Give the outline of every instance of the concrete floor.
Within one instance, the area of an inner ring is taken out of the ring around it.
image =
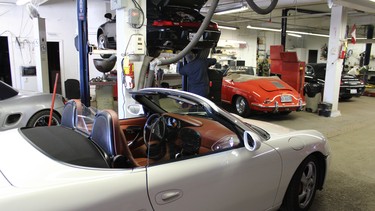
[[[375,163],[374,159],[375,155],[375,97],[370,97],[362,96],[348,101],[339,103],[339,109],[342,115],[338,117],[330,118],[319,116],[315,113],[301,112],[294,112],[287,116],[270,116],[260,115],[249,117],[274,123],[295,129],[315,129],[323,133],[329,140],[332,152],[332,159],[324,189],[323,191],[318,191],[314,202],[310,210],[329,211],[375,211]]]

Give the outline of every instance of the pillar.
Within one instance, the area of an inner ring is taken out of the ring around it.
[[[343,60],[339,58],[340,51],[342,46],[345,39],[346,28],[347,22],[347,14],[346,10],[343,6],[337,5],[332,6],[331,14],[330,27],[328,49],[328,53],[326,71],[325,81],[324,94],[323,101],[332,104],[331,117],[334,117],[342,115],[338,109],[339,92],[341,80],[342,68],[342,64]]]

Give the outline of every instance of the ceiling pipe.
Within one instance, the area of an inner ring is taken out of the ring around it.
[[[151,87],[152,83],[154,79],[154,73],[156,66],[161,65],[165,65],[177,62],[181,59],[188,53],[192,50],[194,46],[198,43],[200,38],[203,34],[210,22],[217,6],[219,0],[213,0],[209,11],[202,23],[200,27],[189,44],[181,51],[174,57],[169,59],[160,60],[157,58],[151,61],[148,76],[148,78],[146,82],[145,87]],[[141,75],[146,75],[146,70],[142,68],[141,71]]]
[[[289,9],[283,9],[282,12],[282,16],[283,16],[281,24],[281,44],[283,47],[284,52],[285,50],[286,44],[287,28],[287,17]]]

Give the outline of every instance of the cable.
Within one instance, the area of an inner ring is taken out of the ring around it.
[[[134,35],[143,35],[139,33],[135,33],[137,34],[132,34],[129,39],[127,43],[126,47],[124,51],[123,56],[126,56],[127,54],[127,50],[129,46],[129,44],[131,40]]]

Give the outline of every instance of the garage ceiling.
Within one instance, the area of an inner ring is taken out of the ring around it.
[[[246,11],[222,15],[214,15],[213,20],[217,22],[220,25],[240,27],[245,27],[249,25],[257,27],[263,27],[281,29],[282,9],[288,9],[288,30],[300,31],[314,33],[329,34],[330,16],[331,9],[328,6],[327,0],[279,0],[277,7],[271,14],[265,15],[259,15],[250,9]],[[348,25],[357,24],[357,37],[365,37],[366,33],[366,25],[375,23],[375,2],[371,2],[370,0],[332,0],[332,3],[336,4],[340,4],[348,8]],[[232,8],[238,8],[244,5],[247,5],[245,0],[219,0],[219,4],[216,11],[228,10]],[[270,0],[254,0],[260,6],[265,5],[269,5]],[[213,0],[208,0],[207,4],[202,9],[202,13],[207,12],[212,1]]]
[[[244,28],[249,25],[256,27],[263,27],[281,29],[282,9],[288,9],[288,30],[299,31],[323,34],[329,34],[330,16],[331,9],[328,6],[328,2],[342,5],[348,8],[348,25],[357,24],[357,37],[366,37],[366,25],[373,24],[375,23],[375,2],[368,0],[279,0],[276,8],[271,14],[265,15],[259,15],[250,9],[246,11],[222,15],[214,15],[213,20],[220,25],[240,27]],[[246,4],[246,0],[220,0],[216,11],[228,10],[232,8],[238,8]],[[61,0],[30,0],[32,1],[50,5]],[[270,0],[254,0],[260,6],[265,5],[269,5]],[[209,7],[211,4],[212,0],[208,0],[208,1],[201,11],[203,14],[208,11]],[[7,2],[14,3],[18,0],[0,0],[0,2]]]

